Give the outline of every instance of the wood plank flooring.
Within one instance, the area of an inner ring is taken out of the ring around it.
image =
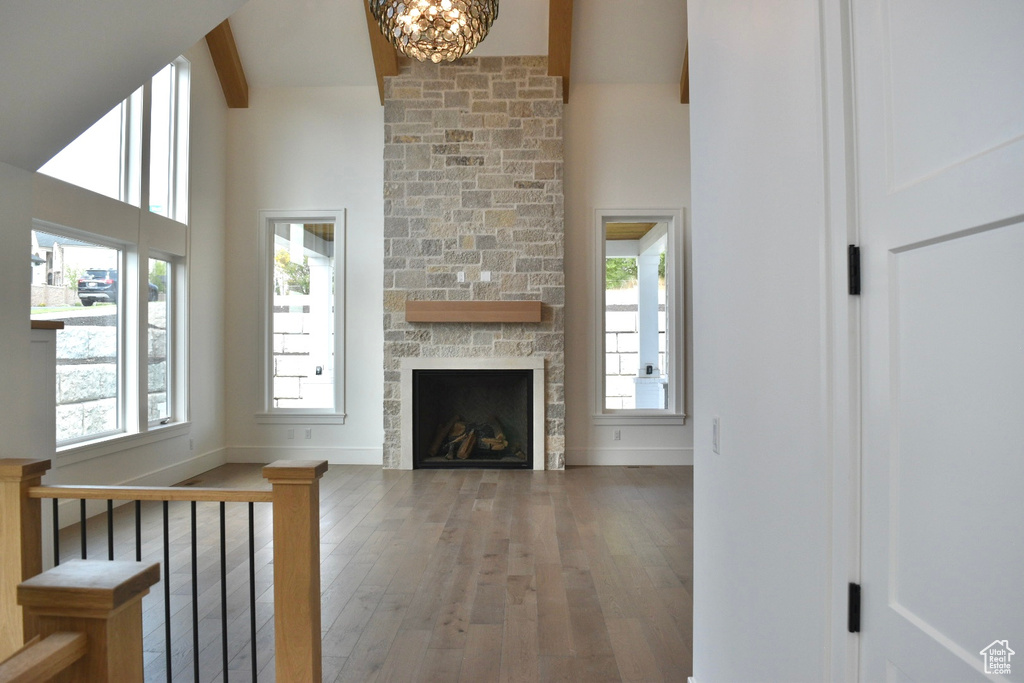
[[[385,470],[372,466],[331,466],[321,483],[321,550],[324,681],[369,682],[685,681],[691,672],[692,622],[692,467],[625,467],[571,468],[563,472],[480,470]],[[200,503],[197,521],[200,665],[201,681],[219,681],[222,656],[217,505]],[[243,504],[227,504],[229,680],[249,681],[251,666],[249,639],[247,507]],[[171,504],[172,657],[174,680],[193,681],[189,505]],[[272,541],[269,505],[256,505],[257,666],[260,681],[273,681]],[[146,680],[166,680],[162,582],[144,600]],[[190,480],[197,486],[263,487],[258,465],[227,465]],[[146,503],[143,516],[145,561],[163,561],[160,505]],[[116,557],[134,559],[134,509],[125,505],[114,512]],[[107,558],[105,514],[89,521],[89,557]],[[77,527],[62,530],[62,558],[80,556]]]

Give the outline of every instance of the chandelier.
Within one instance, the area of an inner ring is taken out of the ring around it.
[[[402,53],[417,60],[438,63],[444,61],[451,62],[468,54],[484,39],[498,13],[498,0],[369,0],[370,11],[385,36]]]

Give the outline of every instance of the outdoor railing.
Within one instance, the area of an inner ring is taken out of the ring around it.
[[[263,467],[263,476],[272,484],[272,490],[254,490],[172,487],[42,486],[41,478],[49,468],[49,460],[0,460],[0,660],[8,657],[39,632],[35,617],[16,604],[17,585],[42,571],[42,526],[41,499],[53,499],[53,562],[61,562],[59,499],[79,500],[81,559],[88,559],[86,500],[107,500],[107,560],[115,560],[114,501],[133,501],[135,516],[135,561],[143,558],[142,502],[155,500],[161,504],[165,668],[168,682],[173,676],[172,628],[170,504],[189,502],[191,559],[193,680],[200,681],[199,597],[199,563],[197,525],[197,502],[219,503],[219,561],[222,679],[228,681],[229,651],[227,581],[226,503],[248,504],[248,553],[250,656],[253,682],[258,675],[257,642],[254,503],[272,504],[273,536],[275,655],[276,681],[317,682],[321,677],[321,646],[319,548],[319,480],[328,467],[325,461],[282,461]]]

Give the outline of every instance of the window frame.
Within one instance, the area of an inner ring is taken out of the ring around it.
[[[256,422],[262,424],[345,424],[347,416],[345,408],[345,352],[346,228],[346,210],[331,210],[259,211],[258,276],[260,341],[259,348],[261,409],[255,416]],[[279,408],[273,406],[273,338],[274,244],[275,226],[283,223],[333,223],[335,227],[334,282],[334,407],[322,409],[296,408]]]
[[[118,310],[118,430],[57,443],[56,462],[60,465],[72,464],[190,433],[188,343],[188,259],[189,241],[188,208],[190,88],[190,63],[184,56],[173,60],[175,90],[170,155],[174,210],[171,218],[148,211],[152,78],[122,102],[123,118],[142,110],[141,120],[122,121],[122,198],[114,199],[44,173],[34,175],[34,192],[37,197],[33,229],[120,250],[118,270],[119,303]],[[169,262],[167,362],[168,417],[150,422],[148,406],[148,266],[150,258]],[[135,191],[133,174],[140,179]],[[134,159],[135,168],[124,168]]]
[[[594,338],[592,423],[604,425],[685,425],[685,351],[684,256],[683,249],[685,225],[683,209],[596,209],[594,221],[594,245],[591,262],[594,274],[592,308]],[[606,224],[618,222],[653,222],[667,222],[666,267],[666,310],[667,314],[666,327],[666,364],[670,377],[666,391],[667,409],[606,409],[606,324],[605,319],[606,293]]]

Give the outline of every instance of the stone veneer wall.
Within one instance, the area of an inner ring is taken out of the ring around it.
[[[562,99],[560,79],[547,76],[547,57],[487,57],[463,59],[451,64],[413,63],[398,76],[387,79],[385,95],[384,202],[384,467],[400,465],[400,362],[402,357],[501,357],[544,356],[546,379],[546,467],[554,470],[564,468],[564,331]],[[544,318],[540,324],[413,324],[404,321],[404,305],[406,300],[542,300]],[[481,281],[482,271],[490,271],[491,281]],[[458,272],[465,272],[465,283],[457,282]]]

